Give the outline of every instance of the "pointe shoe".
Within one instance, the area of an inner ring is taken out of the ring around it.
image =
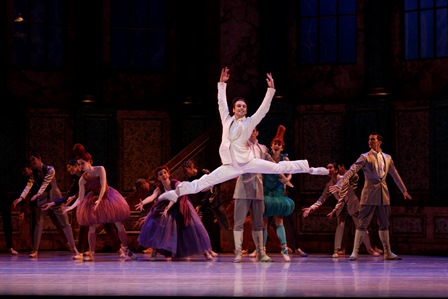
[[[401,258],[394,254],[395,253],[389,252],[389,254],[386,254],[385,252],[384,256],[384,260],[401,260]]]
[[[371,255],[375,256],[376,257],[380,256],[380,254],[372,248],[368,249],[367,252]]]
[[[254,258],[258,257],[257,256],[257,253],[255,249],[253,252],[249,254],[249,257]]]
[[[94,261],[94,254],[92,252],[88,252],[84,254],[83,257],[83,261]]]
[[[12,248],[9,249],[11,255],[18,255],[18,252],[16,251]]]
[[[380,254],[380,255],[384,253],[383,250],[375,246],[374,248],[373,246],[373,250],[374,250]]]
[[[75,255],[72,257],[72,259],[77,260],[83,260],[83,255],[84,254],[80,253]]]
[[[120,248],[117,252],[118,256],[121,257],[125,257],[124,254],[123,248]]]
[[[265,255],[260,257],[259,259],[257,256],[257,261],[261,263],[269,263],[274,261],[270,258],[270,257],[265,254]]]
[[[121,247],[119,251],[118,250],[119,256],[120,258],[131,259],[137,259],[137,255],[130,250],[129,251],[128,247]]]
[[[339,255],[345,255],[346,254],[346,250],[344,249],[340,249],[342,250],[338,250],[337,253]]]
[[[218,253],[217,253],[212,250],[209,251],[211,252],[209,252],[212,257],[217,257],[218,255]]]
[[[148,248],[142,251],[144,252],[142,253],[147,254],[151,254],[153,250],[152,248]]]
[[[212,255],[210,253],[206,252],[205,251],[204,256],[207,261],[213,261],[214,259]]]
[[[358,258],[358,254],[356,254],[352,253],[349,258],[349,261],[356,261]]]
[[[284,250],[282,248],[281,254],[285,261],[286,262],[291,262],[291,259],[288,253],[288,251],[286,247]]]
[[[233,263],[241,263],[242,261],[242,256],[241,252],[236,252],[235,255],[236,253],[235,257],[233,261]]]
[[[127,256],[128,254],[128,257],[134,260],[136,260],[138,257],[135,253],[128,249]]]
[[[303,251],[299,248],[297,250],[297,254],[301,257],[308,257],[308,254]]]
[[[33,258],[37,258],[38,256],[38,252],[36,251],[34,251],[28,255],[30,256],[28,257]]]
[[[336,251],[332,256],[332,258],[338,258],[339,256],[339,255]]]

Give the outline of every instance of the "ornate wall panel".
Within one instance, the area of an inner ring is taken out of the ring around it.
[[[329,220],[326,215],[331,212],[331,209],[321,208],[323,212],[327,212],[326,214],[322,213],[316,213],[313,216],[299,221],[300,225],[300,234],[303,235],[334,235],[336,227],[336,218]]]
[[[428,192],[430,187],[429,140],[428,127],[429,129],[429,115],[427,107],[425,108],[395,110],[396,132],[395,142],[396,152],[393,158],[395,164],[404,182],[410,193],[415,192]],[[420,162],[415,166],[416,156]],[[409,127],[415,128],[409,131]]]
[[[119,127],[120,144],[119,149],[119,173],[120,179],[117,186],[123,193],[127,193],[132,192],[135,188],[135,183],[138,178],[148,178],[152,176],[152,171],[157,167],[166,163],[169,158],[170,123],[168,114],[148,111],[118,111],[117,116]]]
[[[69,176],[66,170],[66,163],[71,154],[67,149],[71,149],[72,144],[72,124],[67,111],[60,111],[52,109],[29,109],[27,116],[27,149],[25,159],[27,159],[32,151],[36,150],[41,153],[43,163],[54,167],[56,171],[56,176],[58,185],[61,190],[65,190]]]
[[[299,107],[299,113],[297,127],[295,131],[298,135],[296,138],[296,146],[299,152],[296,159],[307,159],[309,163],[310,167],[324,167],[332,161],[341,160],[344,153],[345,145],[344,132],[345,124],[344,111],[342,106],[303,106]],[[328,176],[314,176],[306,175],[300,175],[301,183],[300,192],[316,192],[321,193],[328,179]]]
[[[448,239],[448,214],[435,214],[434,217],[434,238],[437,239]]]
[[[424,214],[414,216],[412,215],[393,215],[391,218],[391,223],[390,230],[394,235],[399,236],[417,237],[424,238],[426,237],[426,220]]]

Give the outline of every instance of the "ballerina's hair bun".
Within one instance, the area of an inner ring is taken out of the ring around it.
[[[83,155],[86,151],[85,152],[85,147],[81,144],[80,143],[76,143],[73,148],[73,152],[75,156],[75,157],[79,157],[83,156]]]

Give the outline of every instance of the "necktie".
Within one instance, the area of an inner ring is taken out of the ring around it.
[[[382,178],[384,175],[385,174],[384,169],[384,161],[382,153],[381,152],[377,154],[378,164],[378,172],[380,177]]]

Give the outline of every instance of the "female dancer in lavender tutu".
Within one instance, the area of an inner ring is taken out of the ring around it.
[[[204,255],[207,260],[213,261],[213,257],[218,255],[212,251],[210,239],[208,234],[199,216],[187,196],[181,196],[175,201],[161,200],[160,195],[169,190],[174,190],[180,181],[170,178],[170,169],[166,166],[160,166],[154,170],[154,179],[157,183],[157,186],[153,193],[135,206],[137,210],[142,210],[143,206],[157,199],[147,216],[143,220],[144,222],[142,226],[138,241],[140,245],[146,248],[153,248],[151,260],[156,261],[158,252],[168,257],[178,259],[188,257],[195,255]]]

